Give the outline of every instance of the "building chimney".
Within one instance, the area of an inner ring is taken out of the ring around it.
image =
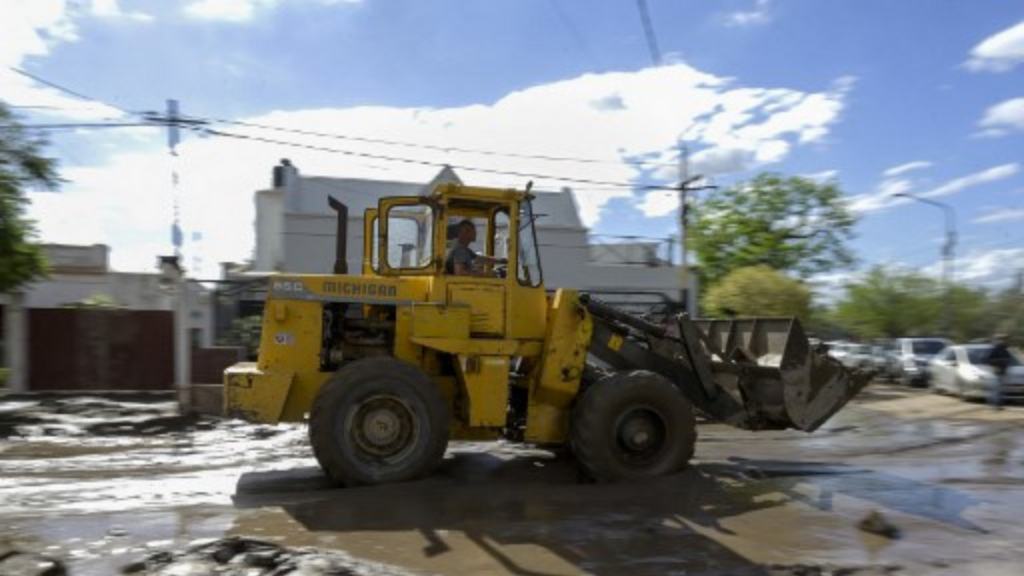
[[[272,176],[272,188],[287,187],[297,175],[297,170],[289,159],[281,159],[279,165],[273,167]]]

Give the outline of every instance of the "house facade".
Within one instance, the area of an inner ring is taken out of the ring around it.
[[[43,249],[51,269],[48,278],[26,285],[20,292],[4,295],[0,303],[2,320],[3,364],[8,370],[7,389],[16,392],[39,388],[43,385],[60,387],[60,383],[39,382],[39,373],[34,380],[32,367],[46,369],[63,356],[70,363],[76,353],[81,363],[91,364],[105,354],[103,342],[127,351],[135,343],[153,340],[147,345],[163,358],[172,352],[164,349],[164,336],[154,336],[153,331],[169,331],[178,296],[160,273],[118,273],[109,268],[109,247],[102,245],[76,245],[44,244]],[[187,283],[186,298],[189,338],[194,348],[213,346],[214,322],[210,291],[197,283]],[[97,367],[95,372],[111,383],[115,380],[108,368]],[[137,368],[127,367],[121,372],[129,372]],[[63,346],[74,350],[57,350]]]
[[[332,197],[348,206],[346,256],[349,274],[358,274],[361,269],[364,237],[363,214],[367,208],[376,208],[380,198],[395,196],[422,196],[430,193],[436,185],[449,182],[463,183],[455,171],[448,167],[443,168],[431,182],[421,183],[303,176],[291,163],[275,167],[272,188],[255,192],[256,216],[256,244],[252,272],[329,273],[334,269],[337,217],[327,200]],[[533,191],[537,233],[541,254],[544,284],[548,289],[571,288],[589,291],[613,302],[671,303],[680,308],[695,310],[696,276],[671,263],[671,245],[648,241],[593,244],[581,221],[571,190],[564,188],[558,191]]]

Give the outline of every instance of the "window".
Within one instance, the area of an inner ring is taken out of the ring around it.
[[[379,228],[377,215],[375,213],[372,217],[371,229],[372,231],[370,235],[366,240],[369,244],[370,250],[370,268],[375,272],[379,272],[379,263],[378,244],[377,239],[379,235]]]
[[[490,247],[493,256],[497,258],[509,258],[509,235],[510,221],[508,212],[504,210],[499,210],[493,216],[493,231],[492,242],[493,246]]]
[[[392,269],[421,269],[429,267],[433,258],[433,211],[430,206],[423,204],[414,204],[410,205],[394,205],[387,210],[387,266]]]
[[[518,240],[517,278],[520,284],[534,287],[541,286],[542,278],[540,262],[534,224],[535,219],[532,210],[531,201],[524,200],[520,205]]]
[[[915,355],[921,355],[928,356],[936,354],[946,346],[944,342],[937,340],[916,340],[912,342],[912,350]]]

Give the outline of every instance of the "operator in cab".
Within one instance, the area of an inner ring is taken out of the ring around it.
[[[466,219],[459,222],[456,227],[456,243],[447,256],[445,266],[447,274],[470,276],[478,276],[491,277],[497,275],[490,271],[489,267],[495,264],[507,264],[507,259],[492,257],[475,253],[469,246],[476,240],[476,228],[472,221]]]

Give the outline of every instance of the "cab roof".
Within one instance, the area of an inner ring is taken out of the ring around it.
[[[533,195],[528,192],[514,189],[505,189],[471,186],[454,183],[445,183],[437,186],[429,197],[443,203],[453,200],[490,201],[520,201],[533,198]]]

